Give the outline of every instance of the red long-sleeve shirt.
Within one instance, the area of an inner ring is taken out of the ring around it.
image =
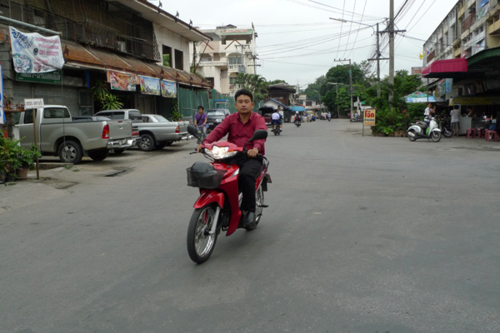
[[[238,113],[234,113],[226,117],[221,124],[218,125],[207,137],[202,143],[206,144],[215,142],[221,139],[228,133],[228,141],[241,147],[251,138],[256,130],[267,130],[267,126],[263,117],[256,113],[252,112],[249,120],[244,125],[241,120]],[[250,149],[257,148],[260,154],[265,154],[265,139],[260,140],[256,140],[247,144],[245,148]]]

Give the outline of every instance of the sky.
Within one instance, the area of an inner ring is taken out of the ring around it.
[[[325,75],[328,69],[342,63],[334,59],[350,59],[354,62],[359,63],[374,56],[376,41],[376,34],[371,26],[380,22],[380,30],[384,30],[389,13],[390,0],[211,0],[148,0],[156,5],[161,1],[164,10],[174,15],[178,12],[180,19],[186,22],[192,21],[194,26],[200,29],[213,29],[217,26],[232,24],[240,28],[250,28],[253,24],[258,35],[256,42],[256,50],[261,67],[257,67],[257,74],[264,76],[268,81],[281,79],[291,84],[298,84],[303,88],[321,75]],[[423,44],[455,5],[458,0],[394,0],[394,10],[396,14],[402,9],[395,21],[398,30],[408,30],[402,35],[395,36],[395,70],[404,69],[410,71],[412,67],[423,66],[418,54],[423,53]],[[388,57],[389,53],[387,33],[380,36],[383,57]],[[388,75],[388,61],[381,61],[381,77]],[[372,62],[372,71],[376,73],[376,62]],[[343,23],[329,18],[351,21]]]

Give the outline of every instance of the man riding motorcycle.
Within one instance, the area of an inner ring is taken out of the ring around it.
[[[228,134],[228,141],[242,147],[252,136],[256,130],[267,130],[267,128],[264,117],[256,113],[252,112],[254,105],[252,93],[245,89],[240,89],[235,95],[235,105],[238,112],[230,115],[225,118],[221,124],[216,127],[198,147],[196,151],[200,152],[204,144],[209,144],[218,141]],[[241,159],[235,160],[230,164],[236,164],[240,167],[239,180],[238,186],[243,195],[241,207],[244,226],[250,228],[255,226],[255,211],[256,207],[255,194],[255,189],[257,177],[262,167],[262,161],[256,158],[259,153],[265,155],[265,139],[254,141],[246,144],[248,159]]]

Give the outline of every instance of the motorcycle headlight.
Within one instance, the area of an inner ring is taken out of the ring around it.
[[[231,157],[235,155],[236,155],[237,152],[229,152],[229,147],[223,147],[213,146],[212,150],[208,150],[209,154],[210,155],[215,159],[222,159]]]

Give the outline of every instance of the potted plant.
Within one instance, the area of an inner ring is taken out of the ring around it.
[[[24,149],[19,144],[20,140],[12,140],[0,134],[0,173],[2,174],[2,178],[17,179],[15,178],[26,179],[28,171],[34,165],[36,158],[41,156],[36,147],[32,144],[31,149]]]
[[[25,149],[19,146],[18,145],[19,149],[17,151],[17,159],[16,164],[17,166],[16,171],[18,179],[27,179],[28,172],[34,165],[37,157],[41,157],[41,156],[36,146],[33,143],[29,149]]]

